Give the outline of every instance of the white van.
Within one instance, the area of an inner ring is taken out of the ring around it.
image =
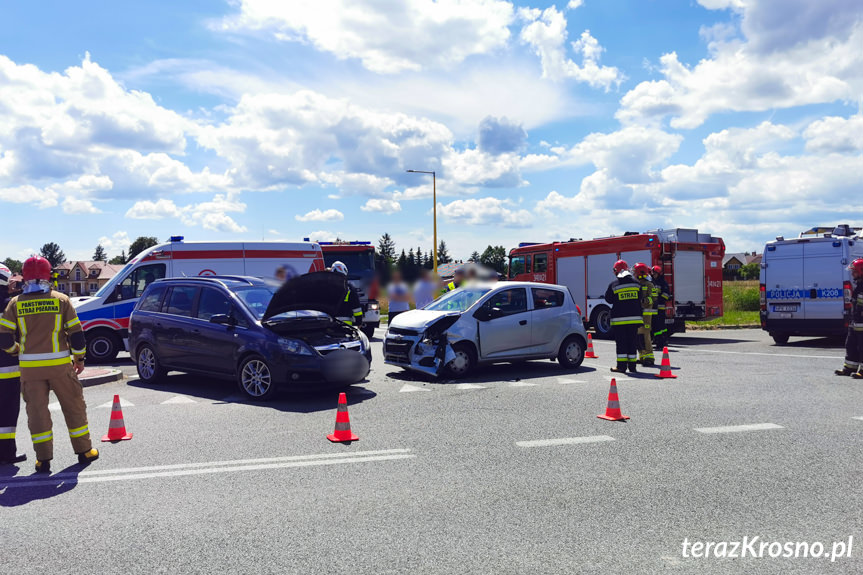
[[[129,317],[144,288],[154,280],[168,277],[184,277],[214,275],[243,275],[264,278],[274,278],[277,268],[284,267],[288,277],[325,269],[321,248],[317,243],[257,242],[184,242],[182,236],[174,236],[168,243],[155,246],[140,253],[93,296],[72,298],[87,338],[87,352],[90,359],[100,361],[110,361],[123,349],[127,349]]]
[[[773,338],[777,344],[786,344],[790,336],[823,336],[842,335],[846,331],[851,302],[852,281],[848,266],[854,259],[863,257],[863,239],[855,233],[861,230],[844,224],[833,228],[816,227],[801,233],[798,238],[787,240],[781,237],[765,245],[760,273],[761,313],[761,325]]]

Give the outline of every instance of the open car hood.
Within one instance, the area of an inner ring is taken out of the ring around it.
[[[323,312],[331,316],[335,316],[341,303],[343,302],[348,289],[346,278],[340,274],[324,271],[311,273],[295,277],[284,284],[273,296],[262,318],[264,320],[286,312],[298,310],[313,310]]]

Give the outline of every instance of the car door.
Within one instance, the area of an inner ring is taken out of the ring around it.
[[[531,317],[531,326],[532,346],[537,353],[556,353],[562,336],[566,331],[570,323],[571,319],[565,308],[565,295],[562,290],[550,288],[531,288],[531,294],[533,302],[533,309],[530,313]]]
[[[164,365],[179,370],[192,369],[192,355],[195,351],[192,330],[197,326],[198,320],[193,315],[195,300],[198,294],[198,287],[174,285],[166,296],[162,306],[162,316],[156,320],[155,332],[159,358]]]
[[[482,306],[484,310],[488,312],[487,319],[479,321],[478,338],[478,346],[481,358],[486,359],[501,358],[521,355],[527,352],[531,346],[531,325],[526,288],[520,287],[499,290],[493,293]]]
[[[196,322],[192,329],[191,348],[194,350],[190,358],[190,365],[195,369],[208,372],[215,372],[226,375],[233,373],[235,366],[236,349],[240,344],[238,330],[243,329],[236,326],[212,323],[209,320],[215,315],[233,315],[233,305],[228,295],[218,288],[210,287],[203,287],[199,297],[195,316]]]

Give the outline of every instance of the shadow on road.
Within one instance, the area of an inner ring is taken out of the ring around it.
[[[833,337],[805,338],[800,339],[792,338],[788,343],[780,345],[776,344],[772,347],[793,349],[796,348],[822,348],[826,349],[839,348],[844,348],[845,340],[845,336],[837,336]]]
[[[760,340],[752,339],[726,338],[724,337],[691,337],[683,335],[676,335],[671,338],[668,345],[670,349],[674,347],[687,346],[715,345],[720,344],[751,343],[756,343]]]
[[[583,374],[596,371],[596,368],[583,365],[576,369],[564,369],[556,362],[538,360],[513,363],[495,364],[477,367],[473,374],[467,377],[456,380],[452,380],[445,377],[437,378],[422,373],[403,370],[387,371],[386,376],[397,381],[412,382],[431,382],[443,384],[452,383],[481,383],[508,382],[555,377],[577,376]]]
[[[53,475],[46,475],[34,473],[28,476],[17,476],[20,468],[13,466],[0,467],[0,507],[18,507],[35,501],[47,499],[69,492],[78,485],[78,474],[88,466],[76,463]]]

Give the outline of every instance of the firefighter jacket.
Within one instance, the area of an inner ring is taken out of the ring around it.
[[[851,302],[852,306],[851,311],[850,326],[853,331],[863,332],[863,279],[856,281],[852,294],[852,298]]]
[[[607,302],[612,305],[611,314],[611,325],[642,325],[644,321],[642,313],[641,296],[642,288],[638,281],[628,272],[622,272],[608,287],[604,297]]]
[[[652,278],[657,292],[656,305],[658,310],[665,310],[668,302],[671,298],[670,290],[668,284],[662,276]]]
[[[343,301],[339,306],[337,314],[337,318],[352,325],[357,325],[362,323],[363,313],[362,305],[355,289],[349,286]]]
[[[4,351],[0,350],[0,384],[2,384],[2,380],[18,378],[20,375],[18,365],[18,360],[17,356],[9,354]],[[6,308],[10,300],[6,286],[0,286],[0,312]],[[14,342],[14,331],[13,333],[13,344]]]
[[[71,363],[71,354],[82,360],[86,350],[85,337],[78,317],[68,297],[64,294],[52,290],[47,293],[33,293],[19,295],[11,299],[0,319],[0,349],[14,353],[17,347],[19,364],[22,369],[66,365]],[[20,342],[16,344],[14,336],[17,328]]]
[[[440,291],[440,295],[442,295],[461,287],[461,283],[454,280],[447,283]]]
[[[654,296],[655,287],[650,278],[646,277],[638,278],[641,288],[640,297],[642,308],[642,312],[644,316],[649,316],[656,315],[657,311],[654,306],[656,299]]]

